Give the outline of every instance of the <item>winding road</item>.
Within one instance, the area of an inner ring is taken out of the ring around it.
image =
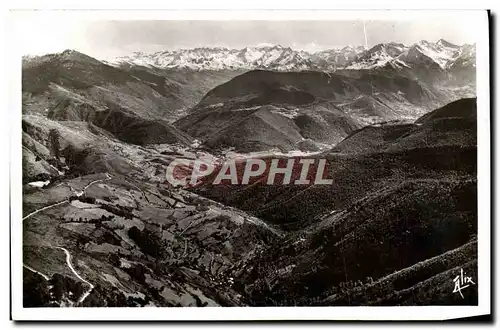
[[[93,184],[98,183],[96,182],[101,182],[109,180],[112,178],[110,174],[109,173],[105,173],[107,178],[105,179],[103,179],[95,180],[86,185],[83,189],[83,193],[85,192],[87,188],[91,186]]]
[[[41,276],[47,281],[49,281],[49,277],[46,275],[26,265],[24,263],[23,266],[24,267],[29,270],[40,275]]]
[[[69,251],[66,248],[62,247],[56,247],[64,251],[66,255],[66,261],[68,266],[75,276],[82,281],[90,286],[90,287],[80,298],[77,303],[82,303],[88,296],[94,288],[94,285],[89,282],[79,275],[74,268],[71,263],[71,255]]]
[[[67,199],[60,202],[55,203],[48,206],[46,206],[31,213],[24,217],[23,218],[22,220],[24,221],[26,219],[37,213],[53,207],[69,202],[69,199]]]
[[[89,289],[81,296],[77,303],[82,303],[94,289],[94,285],[86,280],[78,274],[71,263],[71,254],[66,248],[62,247],[57,247],[65,252],[67,265],[76,277],[88,285],[89,285]],[[34,211],[22,218],[23,221],[28,218],[40,212],[63,204],[69,202],[69,198],[64,200],[44,207]],[[80,196],[85,192],[87,188],[96,183],[106,181],[111,179],[113,177],[108,173],[106,173],[106,179],[101,179],[92,181],[84,187],[82,191],[78,192],[76,190],[72,189],[76,196]],[[42,276],[45,280],[49,281],[50,279],[48,276],[28,266],[23,263],[23,267]]]
[[[85,283],[89,286],[89,289],[83,294],[82,295],[77,302],[79,304],[83,302],[88,296],[92,291],[94,289],[94,285],[88,281],[83,278],[74,268],[71,262],[71,255],[69,251],[65,248],[63,247],[57,247],[57,248],[62,250],[65,252],[66,256],[66,262],[68,266],[75,276],[80,280]],[[42,273],[23,263],[23,267],[33,272],[38,274],[43,277],[47,282],[51,279],[48,276]]]
[[[37,213],[56,206],[69,202],[69,198],[64,200],[44,207],[34,211],[22,218],[23,221],[33,215],[37,214]],[[80,196],[86,191],[87,187],[88,188],[93,184],[100,182],[109,180],[112,178],[110,174],[106,173],[107,178],[103,179],[95,180],[86,185],[81,192],[77,192],[76,190],[72,189],[72,190],[78,198]]]

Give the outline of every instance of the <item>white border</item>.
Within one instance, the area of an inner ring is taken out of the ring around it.
[[[75,10],[56,9],[52,10],[48,9],[29,10],[25,9],[14,9],[10,11],[12,17],[20,19],[41,18],[45,19],[68,20],[78,19],[83,20],[202,20],[269,20],[273,21],[294,20],[335,20],[339,21],[352,20],[377,20],[410,21],[414,20],[429,21],[436,19],[454,19],[465,23],[475,29],[474,20],[481,21],[482,17],[486,18],[486,11],[477,9],[469,10],[406,10],[392,9],[384,10],[380,9],[370,10],[294,10],[287,9],[281,10],[261,10],[257,9],[241,10],[184,10],[180,9],[172,10],[153,10],[149,9],[135,10],[93,10],[89,9]]]
[[[272,11],[268,10],[236,11],[147,11],[18,11],[10,14],[10,23],[21,16],[28,19],[39,15],[53,19],[75,19],[106,20],[113,19],[134,20],[138,19],[211,20],[351,20],[355,19],[386,20],[441,19],[446,16],[462,19],[464,23],[474,27],[479,33],[477,40],[478,151],[478,220],[479,225],[478,238],[479,271],[478,276],[479,306],[373,307],[280,307],[184,308],[22,308],[22,217],[21,206],[22,202],[21,185],[21,79],[20,64],[21,58],[16,46],[16,40],[11,36],[8,50],[10,83],[9,88],[9,99],[11,138],[10,168],[11,172],[11,215],[12,319],[17,320],[280,320],[440,320],[489,314],[491,310],[490,299],[490,242],[490,184],[490,130],[489,75],[489,39],[487,13],[483,11],[403,11],[399,10],[383,11]]]

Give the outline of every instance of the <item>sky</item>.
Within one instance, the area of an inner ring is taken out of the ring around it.
[[[94,21],[73,19],[69,20],[47,19],[26,19],[16,21],[14,25],[16,40],[22,54],[38,55],[63,51],[67,49],[73,49],[100,59],[110,59],[117,56],[129,55],[135,51],[148,52],[185,48],[221,46],[231,48],[241,48],[265,44],[277,44],[287,47],[309,51],[317,51],[335,47],[351,45],[365,45],[364,22],[360,20],[344,21],[327,21],[323,20],[311,21],[254,21],[200,21],[176,20]],[[421,20],[410,21],[365,20],[366,40],[369,47],[382,42],[399,42],[410,44],[423,40],[435,42],[441,38],[456,44],[475,43],[474,29],[458,20],[445,19]]]

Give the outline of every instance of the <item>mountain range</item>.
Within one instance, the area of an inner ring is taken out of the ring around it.
[[[467,67],[474,66],[474,61],[470,62],[475,56],[475,46],[466,44],[461,46],[456,45],[441,39],[434,43],[423,40],[409,46],[399,43],[389,43],[377,44],[370,48],[362,46],[350,46],[311,53],[301,50],[297,50],[279,45],[258,47],[246,47],[242,49],[232,49],[221,47],[184,49],[151,53],[136,52],[130,56],[118,57],[108,62],[113,65],[137,65],[141,66],[174,69],[211,70],[259,69],[283,71],[301,71],[308,70],[332,72],[341,69],[357,70],[388,66],[396,68],[411,67],[427,62],[434,62],[440,69],[445,70],[453,66]]]

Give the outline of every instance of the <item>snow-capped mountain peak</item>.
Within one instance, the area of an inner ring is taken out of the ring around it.
[[[384,43],[378,44],[363,52],[358,55],[355,61],[346,68],[355,70],[360,69],[372,69],[378,67],[382,67],[386,65],[390,65],[394,67],[408,66],[403,62],[395,59],[408,48],[403,44],[396,43],[390,42],[392,43]]]
[[[436,62],[443,70],[455,59],[460,55],[460,49],[442,39],[440,39],[436,44],[425,41],[421,41],[414,46],[424,55]]]
[[[435,43],[438,45],[444,47],[459,49],[461,47],[452,43],[447,41],[444,39],[440,39]]]

